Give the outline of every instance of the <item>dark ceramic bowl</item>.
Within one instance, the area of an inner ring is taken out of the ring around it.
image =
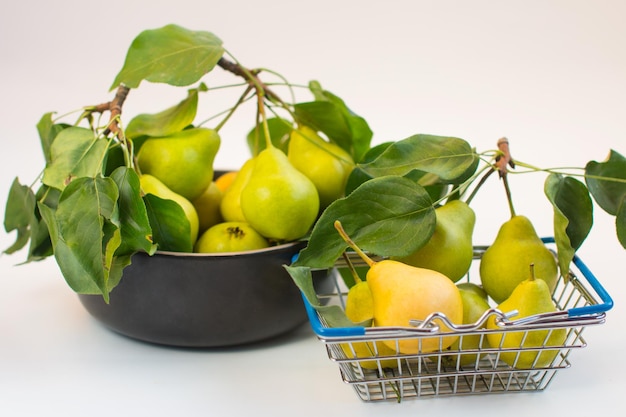
[[[125,269],[120,284],[111,292],[109,305],[98,295],[79,295],[80,300],[90,314],[112,330],[135,339],[158,344],[185,347],[222,347],[253,343],[290,332],[308,320],[300,291],[282,266],[291,262],[292,257],[304,247],[305,242],[296,242],[265,249],[239,253],[221,254],[157,253],[153,257],[139,252],[133,256],[131,265]],[[318,290],[330,290],[332,282],[327,271],[315,271],[314,284]]]

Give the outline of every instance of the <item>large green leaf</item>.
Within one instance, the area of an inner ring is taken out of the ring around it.
[[[62,190],[75,178],[86,177],[93,178],[101,172],[104,156],[107,152],[108,142],[102,138],[97,138],[91,130],[79,127],[70,127],[59,132],[51,146],[51,163],[44,169],[43,184]]]
[[[622,246],[626,249],[626,197],[624,197],[619,207],[618,211],[616,215],[616,231],[618,239]]]
[[[196,117],[199,91],[206,91],[206,87],[200,87],[200,89],[190,89],[186,98],[176,105],[155,114],[140,114],[134,117],[128,124],[125,130],[125,135],[132,139],[142,136],[158,137],[165,136],[178,132],[191,125]]]
[[[68,285],[77,293],[101,294],[108,303],[110,289],[109,277],[113,261],[113,254],[119,245],[121,239],[117,225],[118,220],[117,205],[118,192],[115,182],[110,178],[90,178],[82,177],[71,182],[62,193],[56,210],[39,202],[39,209],[48,227],[54,250],[55,258]]]
[[[393,143],[389,146],[373,161],[362,164],[358,164],[359,168],[372,177],[378,177],[388,175],[405,175],[414,169],[437,175],[443,182],[459,182],[471,176],[471,168],[476,166],[477,156],[468,143],[462,139],[451,137],[418,134]]]
[[[558,255],[559,267],[563,274],[567,272],[576,250],[580,247],[586,238],[593,224],[593,205],[587,187],[581,182],[572,177],[552,174],[546,178],[544,189],[546,195],[554,207],[554,232]]]
[[[35,206],[35,196],[31,188],[20,184],[18,178],[15,178],[11,186],[7,200],[5,211],[4,224],[5,232],[10,233],[16,230],[17,234],[15,242],[3,252],[10,254],[22,249],[28,242],[31,236],[31,225],[36,221],[34,212]]]
[[[167,199],[163,199],[152,194],[147,194],[143,197],[152,231],[152,241],[156,244],[160,250],[179,252],[193,252],[193,242],[191,242],[190,231],[190,224],[181,206],[174,201]]]
[[[591,161],[586,164],[585,171],[585,179],[587,186],[593,197],[598,204],[603,210],[612,215],[616,215],[626,193],[626,158],[612,149],[606,161],[602,162]]]
[[[348,234],[355,242],[362,249],[381,256],[405,256],[413,252],[426,243],[434,231],[436,217],[429,194],[412,180],[397,176],[387,176],[373,179],[364,183],[346,197],[335,201],[324,211],[313,228],[307,247],[302,250],[293,266],[307,266],[315,268],[331,268],[347,247],[345,242],[334,228],[334,221],[339,220]]]
[[[156,247],[151,240],[152,233],[145,205],[141,196],[139,178],[137,174],[134,170],[124,167],[120,167],[113,172],[111,177],[115,182],[119,191],[118,208],[119,206],[119,220],[121,236],[121,241],[116,253],[117,256],[122,255],[130,255],[136,251],[144,251],[152,255],[156,249]]]
[[[127,53],[123,68],[117,75],[112,85],[111,90],[122,84],[130,88],[137,88],[143,79],[152,82],[165,83],[175,86],[186,86],[196,82],[203,76],[214,68],[224,52],[221,40],[212,33],[204,31],[192,31],[176,25],[170,24],[161,28],[143,31],[134,39]]]

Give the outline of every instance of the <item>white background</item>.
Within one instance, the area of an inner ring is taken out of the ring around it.
[[[350,107],[369,121],[376,143],[422,133],[463,137],[480,151],[494,149],[498,137],[509,137],[513,158],[542,167],[583,167],[588,160],[603,160],[611,149],[626,153],[626,3],[621,1],[355,1],[321,0],[303,3],[291,1],[110,1],[95,3],[66,0],[46,2],[24,1],[2,2],[0,13],[0,212],[3,218],[7,191],[16,175],[26,184],[36,181],[43,162],[35,125],[44,112],[56,111],[61,114],[112,99],[108,89],[122,65],[128,47],[138,32],[171,23],[215,33],[234,56],[246,66],[271,68],[298,85],[313,79],[346,100]],[[0,413],[7,416],[56,415],[248,415],[265,410],[273,415],[378,415],[389,412],[402,416],[424,412],[492,415],[551,414],[587,415],[603,411],[624,392],[623,329],[624,251],[616,240],[612,218],[597,208],[594,229],[579,252],[616,301],[605,325],[587,329],[588,348],[571,353],[572,368],[561,372],[544,394],[444,398],[392,404],[363,404],[341,380],[337,369],[306,325],[288,337],[251,347],[213,351],[190,351],[150,346],[116,336],[89,317],[64,282],[53,261],[19,266],[24,253],[0,257]],[[542,190],[545,174],[510,176],[517,211],[530,217],[541,235],[551,235],[552,212]],[[489,243],[508,214],[503,189],[495,177],[473,204],[478,216],[475,243]],[[221,132],[223,143],[215,167],[235,168],[248,157],[243,135],[253,126],[254,112],[244,108]],[[161,110],[183,99],[185,90],[145,83],[126,100],[124,117]],[[204,96],[203,110],[207,117],[231,106],[234,94],[216,90]],[[204,80],[210,87],[239,81],[217,69]],[[4,250],[15,237],[1,232],[0,245]]]

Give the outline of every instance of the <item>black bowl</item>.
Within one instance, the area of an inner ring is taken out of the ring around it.
[[[90,314],[112,330],[135,339],[158,344],[183,347],[222,347],[253,343],[290,332],[308,320],[300,291],[282,266],[291,262],[292,257],[304,247],[305,242],[295,242],[260,250],[226,254],[204,254],[160,252],[152,256],[142,253],[133,254],[132,264],[125,269],[120,283],[111,292],[109,305],[98,295],[79,295],[79,299]],[[333,284],[328,271],[315,271],[314,284],[318,290],[330,289]]]

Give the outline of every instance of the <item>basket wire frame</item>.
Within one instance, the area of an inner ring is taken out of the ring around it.
[[[483,318],[495,313],[503,323],[502,330],[488,330],[477,323],[473,326],[450,326],[447,332],[439,332],[437,326],[428,330],[428,326],[420,332],[413,328],[367,328],[364,335],[328,336],[318,333],[319,340],[324,343],[330,360],[338,365],[342,380],[353,388],[362,401],[400,401],[404,399],[425,397],[542,391],[546,389],[558,371],[570,367],[569,357],[571,350],[585,347],[587,343],[583,336],[586,326],[604,323],[606,314],[602,312],[574,317],[567,316],[568,310],[599,304],[596,294],[588,289],[579,277],[583,273],[574,267],[566,278],[560,277],[552,296],[558,313],[533,320],[508,321],[510,314],[505,314],[492,307]],[[398,349],[398,341],[409,338],[419,339],[436,337],[441,340],[452,335],[458,337],[458,349],[445,348],[434,352],[400,353]],[[491,346],[487,343],[481,343],[469,349],[463,349],[464,340],[474,337],[485,341],[489,332],[506,334],[512,332],[523,333],[522,341],[518,347]],[[348,291],[339,275],[335,272],[336,292],[329,294],[317,294],[324,304],[334,304],[345,308],[344,299]],[[484,247],[476,247],[473,266],[465,279],[469,282],[479,282],[477,268]],[[523,342],[533,332],[543,332],[545,336],[543,346],[530,348],[522,346]],[[516,367],[518,358],[535,351],[535,359],[531,366]],[[556,331],[567,333],[562,344],[552,345],[548,344],[549,336]],[[385,341],[390,346],[396,346],[395,352],[379,351],[378,346]],[[542,355],[554,356],[547,365],[537,362]],[[322,316],[309,309],[323,327],[328,327]],[[368,352],[363,353],[364,342],[368,347]],[[502,360],[502,355],[509,355],[508,361]],[[355,258],[354,263],[358,265],[359,259]],[[337,267],[344,267],[338,261]]]

